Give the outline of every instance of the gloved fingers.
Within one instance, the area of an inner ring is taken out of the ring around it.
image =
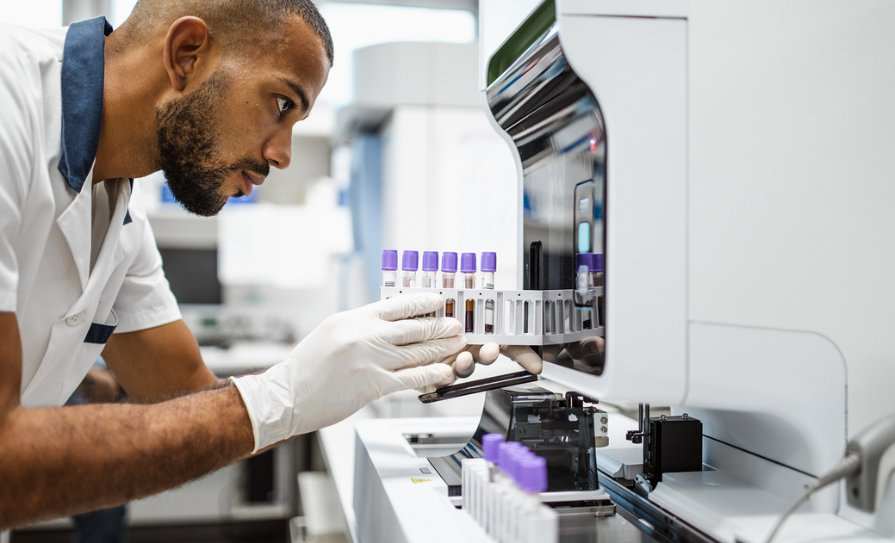
[[[496,343],[492,342],[477,346],[472,346],[468,349],[470,353],[472,353],[474,358],[477,363],[485,365],[489,365],[497,359],[500,353],[500,346]]]
[[[500,346],[500,352],[515,361],[526,370],[533,374],[540,374],[543,367],[543,362],[539,356],[528,346],[522,346],[513,345],[509,346]]]
[[[462,350],[466,347],[466,338],[462,336],[455,336],[448,338],[434,339],[399,347],[393,347],[399,356],[391,356],[381,365],[386,369],[394,371],[400,369],[427,365],[452,359]]]
[[[404,294],[381,301],[373,303],[367,306],[374,316],[387,321],[395,321],[432,313],[444,305],[444,300],[438,294]]]
[[[458,354],[455,360],[451,363],[456,377],[461,378],[468,377],[474,373],[476,363],[488,365],[494,362],[500,354],[500,348],[498,344],[494,343],[489,343],[482,345],[476,345],[468,346],[466,350]]]
[[[475,366],[475,362],[473,354],[467,350],[459,354],[452,364],[453,372],[456,377],[461,378],[469,377],[474,372]],[[471,350],[478,346],[473,346],[469,348]]]
[[[388,393],[412,388],[429,390],[449,384],[453,381],[454,377],[451,367],[446,364],[437,363],[432,365],[404,369],[397,371],[392,374],[395,382],[394,389]]]
[[[380,336],[385,340],[400,346],[435,339],[446,338],[456,336],[462,331],[462,325],[458,320],[451,318],[420,318],[418,319],[406,319],[397,321],[388,325],[388,331]]]

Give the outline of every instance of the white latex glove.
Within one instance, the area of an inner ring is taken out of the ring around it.
[[[500,346],[495,343],[488,343],[480,346],[476,345],[468,347],[466,351],[460,353],[452,364],[455,376],[459,378],[465,378],[473,374],[476,364],[489,365],[495,361],[500,353],[515,361],[526,370],[534,374],[540,374],[542,370],[542,360],[529,346]]]
[[[474,371],[476,363],[485,365],[489,365],[497,359],[500,353],[500,347],[495,343],[489,343],[482,345],[474,345],[469,347],[458,355],[452,366],[456,377],[461,378],[469,377]]]
[[[370,402],[392,392],[450,382],[454,376],[451,367],[443,362],[451,361],[466,345],[466,339],[458,335],[462,327],[455,318],[409,318],[435,311],[444,304],[441,296],[428,294],[399,296],[331,316],[296,346],[287,359],[261,374],[230,379],[239,390],[251,420],[255,441],[253,453],[296,435],[310,432],[340,421]]]

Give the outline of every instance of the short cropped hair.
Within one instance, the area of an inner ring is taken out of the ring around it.
[[[131,14],[120,28],[128,39],[140,41],[150,36],[161,27],[166,28],[179,18],[186,16],[195,16],[204,20],[208,26],[212,39],[217,40],[223,50],[233,49],[252,44],[260,44],[267,37],[279,31],[286,17],[292,15],[300,17],[320,38],[331,66],[334,58],[332,38],[325,21],[311,0],[138,0]]]

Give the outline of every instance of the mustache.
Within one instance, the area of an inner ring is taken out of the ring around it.
[[[244,158],[232,164],[229,169],[232,171],[249,171],[267,177],[270,171],[270,166],[266,163],[259,163],[249,158]]]

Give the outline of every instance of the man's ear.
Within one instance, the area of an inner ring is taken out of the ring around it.
[[[207,69],[211,66],[214,50],[207,25],[202,19],[192,16],[186,16],[175,21],[170,27],[165,39],[163,58],[164,66],[169,78],[172,88],[181,92],[193,78]]]

